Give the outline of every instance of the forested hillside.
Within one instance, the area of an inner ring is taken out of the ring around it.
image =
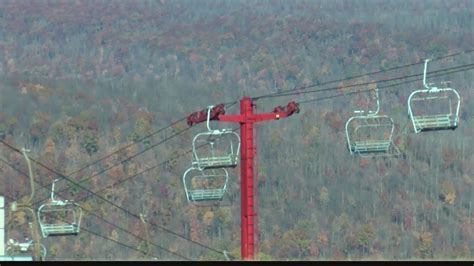
[[[421,81],[385,88],[377,80],[423,73],[423,61],[474,49],[474,2],[470,0],[356,0],[294,0],[202,0],[198,1],[144,0],[110,1],[102,0],[48,1],[0,0],[0,136],[9,146],[30,148],[30,156],[55,172],[33,162],[35,185],[34,208],[48,201],[52,180],[66,175],[71,182],[64,179],[56,184],[59,198],[76,200],[84,210],[81,233],[77,236],[50,237],[42,239],[49,260],[224,260],[223,249],[236,259],[240,258],[240,167],[232,169],[226,197],[220,204],[199,207],[186,201],[181,175],[191,166],[192,155],[189,151],[195,134],[207,130],[204,123],[188,128],[184,117],[207,106],[237,101],[243,96],[258,96],[355,76],[359,77],[310,89],[339,88],[322,92],[261,99],[255,102],[257,112],[267,112],[292,100],[308,102],[300,105],[300,112],[286,119],[258,124],[256,136],[258,151],[256,173],[258,230],[256,260],[351,260],[474,259],[474,119],[474,74],[473,69],[428,79],[435,84],[448,79],[462,97],[459,127],[455,130],[414,133],[407,115],[407,99],[411,92],[424,86]],[[395,123],[394,144],[401,150],[399,156],[373,158],[350,155],[347,147],[344,126],[355,110],[373,105],[368,93],[348,94],[370,88],[380,87],[381,113],[391,116]],[[27,166],[22,155],[0,143],[0,192],[7,197],[7,208],[13,199],[21,202],[31,194]],[[29,213],[18,211],[7,215],[7,237],[22,241],[30,236]],[[431,62],[428,69],[434,71],[473,63],[474,55],[471,51]],[[211,122],[214,128],[235,128],[239,125]],[[238,103],[226,109],[226,114],[239,113]],[[308,100],[343,94],[348,95],[310,102]],[[370,86],[344,87],[351,84],[373,82]],[[103,160],[95,162],[125,146],[129,147]],[[395,66],[410,65],[396,70],[384,71]],[[361,75],[382,70],[379,74]],[[138,218],[144,214],[145,224]]]

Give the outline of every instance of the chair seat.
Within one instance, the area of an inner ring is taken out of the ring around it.
[[[49,235],[61,235],[74,234],[78,234],[80,229],[80,228],[75,225],[71,224],[50,224],[46,225],[41,225],[41,229],[45,237]]]
[[[202,189],[200,190],[192,190],[188,191],[189,199],[195,201],[216,200],[220,200],[224,197],[225,189]]]
[[[387,152],[390,146],[390,141],[357,141],[351,146],[352,152],[358,153],[379,152]]]
[[[222,157],[217,157],[199,158],[196,162],[200,168],[204,169],[205,168],[221,168],[232,167],[232,168],[237,166],[237,160],[232,158],[236,156],[220,156]]]
[[[453,129],[457,127],[456,122],[452,119],[451,119],[450,115],[427,115],[423,116],[414,116],[413,119],[415,127],[420,131],[434,129]]]

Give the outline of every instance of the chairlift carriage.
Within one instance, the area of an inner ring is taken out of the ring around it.
[[[392,141],[394,129],[394,122],[388,115],[379,115],[380,106],[378,96],[378,89],[375,89],[375,93],[377,108],[375,111],[367,111],[367,114],[363,111],[354,111],[354,113],[359,114],[348,119],[345,126],[347,142],[350,154],[357,154],[364,155],[380,153],[388,153],[392,145]]]
[[[194,159],[193,166],[201,169],[212,168],[221,168],[236,167],[238,163],[238,159],[240,148],[240,138],[238,134],[232,130],[228,129],[218,129],[212,130],[209,125],[210,121],[210,113],[213,106],[209,106],[207,113],[207,125],[208,131],[206,132],[198,133],[193,140],[193,151]]]
[[[26,237],[26,242],[20,242],[14,239],[8,239],[6,251],[9,256],[16,258],[21,258],[26,259],[30,258],[32,259],[34,258],[28,257],[16,256],[12,256],[12,253],[16,251],[17,252],[23,253],[28,252],[34,247],[34,241],[27,238]],[[46,247],[42,244],[39,245],[40,249],[41,247],[40,254],[40,258],[41,262],[46,260],[47,251]],[[2,259],[1,255],[0,259]]]
[[[60,179],[55,179],[52,185],[51,201],[40,206],[37,213],[41,231],[44,238],[49,236],[70,235],[77,235],[80,231],[80,225],[82,217],[82,210],[80,206],[72,201],[64,200],[66,201],[54,199],[54,189],[55,183]]]
[[[427,65],[430,60],[425,60],[423,79],[423,84],[426,89],[416,90],[409,95],[408,102],[408,113],[412,123],[415,134],[423,131],[442,130],[450,129],[453,130],[457,128],[459,123],[459,114],[461,98],[456,90],[448,87],[441,88],[432,86],[432,83],[426,83],[426,79]],[[447,85],[449,82],[442,82]]]
[[[222,168],[200,169],[193,166],[184,172],[183,181],[185,192],[188,202],[193,202],[222,200],[226,191],[229,175],[226,169]]]

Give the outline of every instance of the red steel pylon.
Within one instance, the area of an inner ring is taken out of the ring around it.
[[[241,170],[241,258],[244,260],[251,260],[254,258],[255,234],[254,216],[256,216],[255,210],[254,191],[254,158],[256,154],[254,147],[254,123],[270,120],[276,120],[288,117],[295,113],[299,112],[298,105],[294,102],[289,102],[286,107],[279,106],[269,113],[254,113],[253,110],[255,105],[250,97],[243,97],[240,101],[240,114],[234,115],[225,115],[224,105],[220,104],[214,107],[210,113],[210,120],[216,120],[224,122],[229,122],[240,123],[241,153],[241,160],[240,164]],[[207,120],[207,110],[199,112],[195,112],[188,117],[188,123],[190,126]]]

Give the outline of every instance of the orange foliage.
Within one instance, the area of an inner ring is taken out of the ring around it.
[[[113,230],[112,231],[110,235],[110,238],[113,240],[118,241],[119,236],[117,231],[115,229]]]
[[[191,240],[195,241],[199,241],[199,229],[200,231],[199,225],[196,221],[192,221],[194,222],[191,222],[190,235]]]
[[[456,197],[456,192],[453,184],[451,180],[446,180],[441,183],[440,192],[440,198],[446,203],[451,205],[455,203],[454,202]]]
[[[432,233],[427,232],[423,232],[425,233],[420,234],[420,240],[422,244],[427,246],[431,246],[433,238]]]
[[[13,219],[18,225],[22,225],[26,223],[26,214],[22,211],[18,211],[20,212],[15,212],[13,215]]]
[[[208,226],[209,227],[211,226],[214,219],[214,213],[211,211],[207,211],[203,216],[203,220],[204,224]]]
[[[20,81],[20,85],[21,93],[24,94],[31,93],[36,96],[34,97],[37,99],[44,101],[48,99],[49,97],[53,95],[53,93],[51,89],[47,88],[40,84],[25,83],[21,82]]]
[[[52,138],[48,137],[45,142],[44,146],[43,147],[43,153],[44,155],[53,154],[55,149],[55,144]]]
[[[325,247],[328,245],[328,237],[326,232],[321,232],[318,237],[318,240],[321,245]]]

